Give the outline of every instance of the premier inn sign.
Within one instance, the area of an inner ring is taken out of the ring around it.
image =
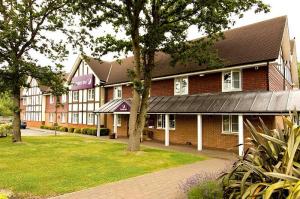
[[[72,85],[71,90],[77,90],[93,88],[94,84],[94,76],[91,74],[87,75],[85,75],[73,77],[71,84]]]

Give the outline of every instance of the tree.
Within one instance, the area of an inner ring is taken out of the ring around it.
[[[57,77],[62,75],[62,67],[59,63],[67,52],[63,40],[57,39],[58,37],[52,39],[49,33],[54,32],[59,35],[58,29],[65,33],[64,25],[66,21],[72,21],[68,15],[69,11],[68,1],[64,0],[21,0],[17,1],[7,0],[1,0],[0,3],[0,92],[6,91],[12,96],[12,100],[14,104],[13,114],[14,118],[13,123],[13,142],[21,142],[20,121],[20,89],[23,87],[30,87],[26,80],[29,76],[36,79],[43,85],[50,86],[52,89],[57,86],[61,87],[60,81]],[[40,66],[34,56],[34,54],[47,57],[53,60],[56,65],[55,67],[47,66]]]
[[[221,61],[212,47],[214,42],[222,36],[221,31],[230,27],[234,22],[233,15],[242,17],[244,12],[254,7],[256,12],[265,11],[269,11],[269,7],[260,0],[220,0],[216,1],[174,0],[124,0],[120,1],[108,0],[102,1],[92,0],[88,1],[80,0],[75,1],[76,10],[81,16],[81,25],[86,27],[85,31],[81,30],[81,35],[88,35],[88,30],[100,28],[103,24],[110,24],[113,28],[116,34],[105,34],[104,36],[92,37],[92,43],[96,45],[92,47],[93,54],[100,56],[109,52],[128,53],[133,53],[135,62],[132,70],[127,71],[133,86],[133,97],[130,114],[129,125],[129,138],[128,151],[137,151],[140,147],[140,136],[145,124],[145,119],[147,112],[149,91],[151,87],[152,72],[155,67],[155,54],[160,51],[170,54],[172,59],[171,64],[177,63],[186,64],[193,62],[200,64],[206,64],[210,66],[220,66]],[[205,33],[207,37],[188,42],[187,39],[187,29],[192,26],[197,26],[200,32]],[[86,37],[80,37],[84,44],[87,44]],[[121,34],[125,34],[123,38],[117,36]]]

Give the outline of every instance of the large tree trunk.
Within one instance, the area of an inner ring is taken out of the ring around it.
[[[21,142],[21,134],[20,125],[21,121],[20,112],[20,89],[16,89],[19,91],[15,91],[12,96],[14,104],[13,123],[13,134],[12,141],[15,142]]]

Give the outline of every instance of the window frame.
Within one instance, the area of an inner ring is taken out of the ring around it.
[[[76,102],[79,101],[79,91],[77,90],[78,91],[73,91],[72,94],[72,100]],[[75,95],[76,97],[77,95],[77,99],[75,99]],[[75,94],[76,92],[76,95]]]
[[[223,71],[222,74],[222,92],[233,92],[242,91],[242,70],[230,70],[228,71]],[[230,73],[231,77],[231,81],[230,85],[231,85],[229,89],[225,88],[224,79],[225,81],[224,77],[226,73]],[[236,71],[239,75],[239,88],[234,88],[234,77],[233,73],[236,73]]]
[[[66,123],[66,116],[65,118],[66,114],[67,113],[61,113],[61,123]]]
[[[50,97],[49,101],[51,105],[52,104],[54,103],[54,95],[51,94]]]
[[[188,95],[189,93],[189,80],[188,76],[183,76],[185,77],[180,77],[174,78],[174,96],[177,95]],[[184,93],[183,90],[183,80],[186,79],[187,81],[186,89]],[[180,88],[180,90],[178,94],[176,91],[176,83],[179,82]]]
[[[93,125],[95,121],[95,117],[93,113],[88,113],[87,116],[88,114],[87,123],[87,124],[91,125],[89,124]],[[92,119],[92,121],[89,120]],[[90,118],[90,116],[91,116],[91,117]]]
[[[72,115],[72,123],[74,124],[78,124],[79,122],[79,113],[77,112],[73,112]],[[74,121],[74,116],[77,115],[77,121]]]
[[[122,99],[122,85],[118,86],[114,86],[113,89],[113,99]],[[120,96],[118,96],[119,94],[118,90],[119,92],[120,90]]]
[[[122,121],[121,114],[116,114],[117,120],[117,127],[121,127],[122,123]],[[113,128],[115,126],[113,121]]]
[[[67,95],[66,94],[62,94],[61,99],[61,103],[64,104],[67,102]]]
[[[165,129],[165,114],[158,114],[156,120],[156,129]],[[169,114],[169,129],[172,130],[176,130],[176,115],[174,114]],[[172,120],[171,121],[171,116],[172,116],[175,118],[173,119],[174,123],[174,127],[171,127],[170,123]],[[161,116],[161,124],[163,125],[159,126],[158,123],[159,119]]]
[[[222,115],[222,134],[238,135],[239,131],[239,120],[238,115]],[[229,118],[229,129],[228,131],[224,130],[224,116],[228,116]],[[232,118],[233,116],[238,118],[236,118],[237,120],[237,127],[238,127],[237,131],[233,131],[232,128],[233,130],[232,126],[233,128],[233,122],[232,124],[233,119]]]
[[[95,90],[93,87],[92,89],[88,89],[87,92],[88,98],[87,96],[88,101],[91,101],[95,99]]]

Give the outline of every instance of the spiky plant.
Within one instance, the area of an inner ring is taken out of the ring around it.
[[[232,169],[221,177],[224,188],[224,196],[227,198],[245,198],[258,199],[281,198],[296,199],[300,198],[300,126],[296,124],[298,117],[294,115],[290,115],[289,117],[283,117],[284,129],[269,130],[260,118],[261,126],[258,131],[249,121],[245,123],[251,134],[251,138],[249,140],[251,145],[242,157],[233,165]]]

